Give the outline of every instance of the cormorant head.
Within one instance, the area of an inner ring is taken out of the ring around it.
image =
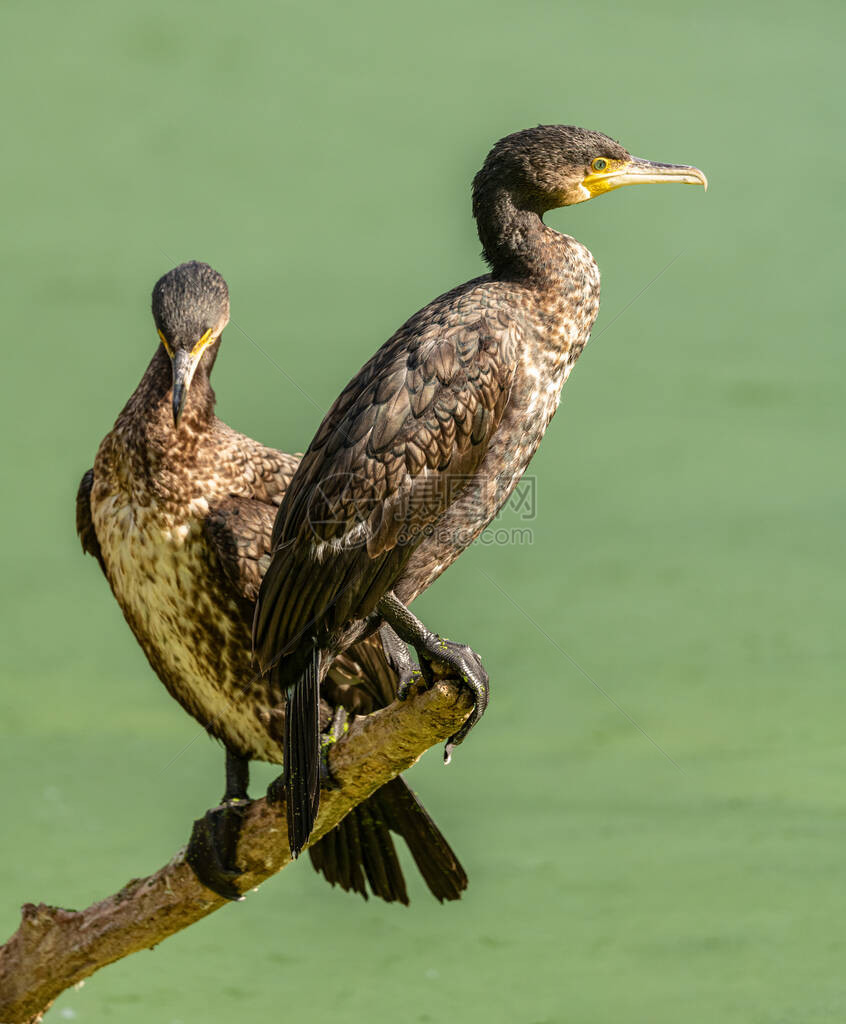
[[[160,340],[171,361],[173,376],[172,401],[174,425],[178,424],[195,372],[204,356],[207,369],[211,369],[222,332],[229,320],[229,295],[225,279],[209,265],[200,262],[190,261],[179,265],[160,278],[154,287],[152,295],[152,311]]]
[[[600,133],[573,126],[551,125],[532,128],[505,137],[492,148],[474,181],[474,216],[479,216],[481,205],[494,187],[508,191],[518,206],[541,214],[551,209],[583,202],[625,185],[648,183],[682,183],[708,185],[705,175],[695,167],[651,162],[634,157],[616,141]]]

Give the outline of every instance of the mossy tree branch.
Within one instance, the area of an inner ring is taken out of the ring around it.
[[[139,950],[150,948],[223,906],[226,901],[202,885],[184,859],[184,850],[180,850],[169,863],[147,878],[130,880],[119,892],[79,912],[40,904],[24,904],[20,928],[0,949],[0,1020],[7,1024],[38,1021],[57,995],[105,966]],[[337,825],[347,813],[385,783],[415,763],[427,749],[454,734],[473,708],[470,695],[451,680],[441,680],[431,689],[354,722],[349,731],[330,751],[330,768],[340,787],[324,792],[312,840],[316,840]],[[245,871],[238,884],[247,892],[290,863],[284,807],[259,799],[251,805],[238,847],[237,864]]]

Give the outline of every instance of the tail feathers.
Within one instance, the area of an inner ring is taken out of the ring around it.
[[[404,878],[389,829],[403,837],[423,877],[434,896],[440,901],[458,899],[467,885],[467,876],[450,846],[414,795],[399,777],[384,786],[365,802],[352,810],[339,826],[308,849],[313,865],[332,884],[368,897],[365,877],[373,894],[389,902],[409,902]]]
[[[292,856],[296,858],[305,846],[316,819],[319,802],[319,763],[320,755],[319,688],[320,653],[316,647],[312,652],[302,674],[290,693],[286,706],[284,738],[285,776],[288,834]]]
[[[372,799],[378,799],[389,827],[403,837],[423,877],[432,893],[440,902],[459,899],[468,884],[468,878],[459,860],[447,841],[416,796],[401,778],[397,777],[380,789]]]
[[[404,878],[393,841],[386,823],[380,813],[378,802],[372,799],[356,809],[359,813],[355,817],[353,827],[357,828],[362,861],[367,879],[374,894],[387,902],[399,902],[407,906],[409,902]]]
[[[357,830],[353,830],[353,838],[347,834],[347,819],[345,818],[339,825],[324,836],[321,840],[309,847],[309,855],[314,868],[319,872],[333,885],[339,885],[346,891],[359,892],[366,900],[368,896],[361,859]]]
[[[409,902],[404,878],[390,831],[374,805],[376,797],[372,797],[351,811],[338,826],[308,849],[313,867],[333,885],[339,885],[346,891],[356,892],[368,899],[368,884],[373,894],[387,902],[399,902],[407,906]]]

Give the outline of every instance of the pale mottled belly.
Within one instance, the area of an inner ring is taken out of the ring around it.
[[[282,717],[279,709],[268,706],[266,686],[251,662],[250,630],[242,609],[218,584],[218,565],[203,539],[199,518],[174,523],[152,506],[134,508],[126,498],[112,496],[92,501],[93,520],[114,595],[151,665],[171,694],[210,732],[242,755],[282,763]]]

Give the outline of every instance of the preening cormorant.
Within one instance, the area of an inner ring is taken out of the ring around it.
[[[267,447],[231,429],[214,416],[215,397],[209,379],[229,315],[229,296],[224,278],[205,263],[190,262],[176,267],[160,279],[153,290],[152,308],[160,343],[141,381],[99,449],[93,468],[84,475],[77,497],[77,529],[85,550],[96,557],[130,626],[155,672],[173,696],[226,748],[226,788],[222,810],[210,813],[195,826],[187,857],[202,881],[223,896],[238,898],[237,867],[231,860],[247,793],[249,760],[283,763],[284,694],[252,664],[251,633],[255,599],[269,558],[271,532],[276,510],[300,459]],[[407,892],[390,831],[403,835],[431,891],[440,900],[458,898],[468,880],[456,856],[406,784],[397,777],[358,807],[310,849],[313,865],[331,882],[367,895],[367,881],[375,896],[407,903]],[[374,636],[347,651],[326,680],[319,709],[320,729],[326,729],[342,712],[366,713],[393,701],[398,679],[387,663],[379,638]]]
[[[446,750],[462,740],[484,711],[489,682],[479,659],[469,648],[443,640],[414,617],[407,608],[492,521],[525,471],[559,402],[563,385],[588,338],[599,307],[599,271],[589,251],[579,242],[544,225],[545,211],[585,201],[627,184],[676,182],[707,185],[703,173],[694,167],[647,162],[631,156],[619,143],[596,131],[559,125],[535,127],[506,137],[493,147],[473,183],[473,212],[490,272],[444,294],[410,318],[362,368],[329,410],[289,484],[273,529],[273,556],[260,590],[253,639],[260,663],[278,687],[289,694],[286,740],[289,839],[295,854],[306,843],[318,808],[318,715],[320,684],[336,655],[384,623],[415,648],[425,673],[433,661],[449,665],[475,690],[476,709]],[[400,696],[406,694],[410,669],[406,653],[394,647],[393,656],[403,675]]]

